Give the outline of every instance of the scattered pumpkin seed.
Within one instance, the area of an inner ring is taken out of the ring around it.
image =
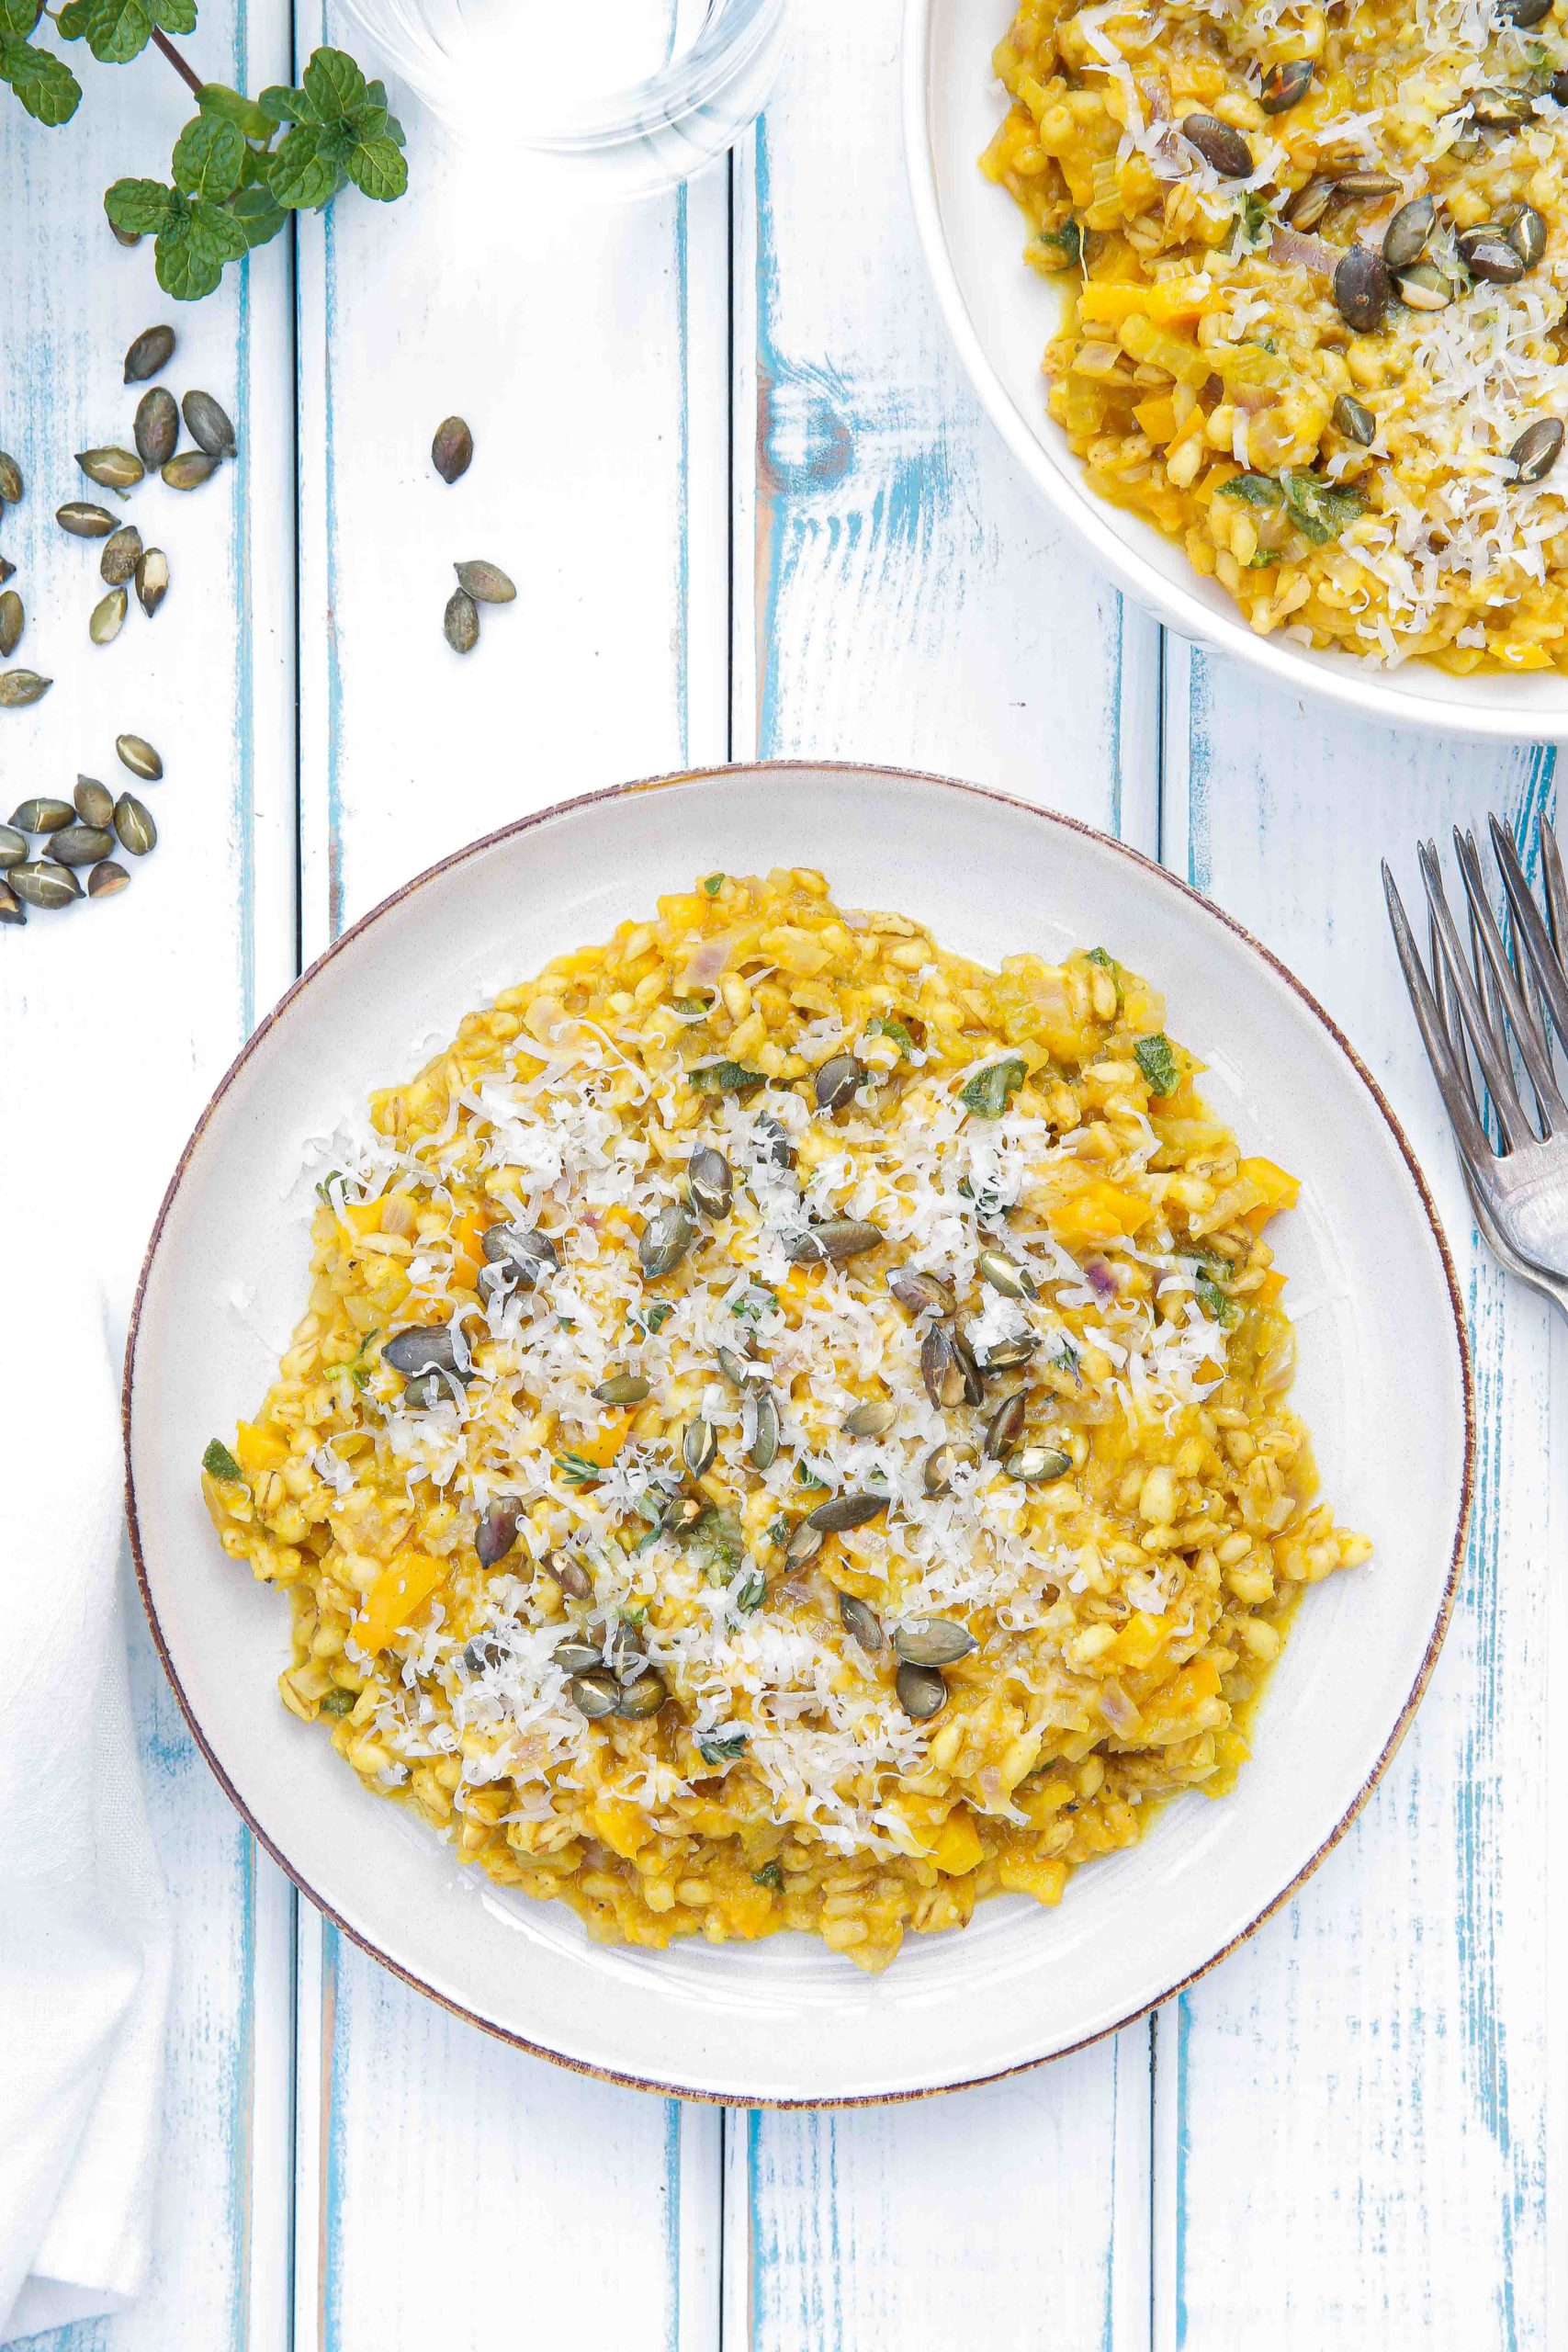
[[[1506,207],[1499,217],[1508,240],[1514,246],[1527,269],[1534,268],[1543,257],[1548,239],[1547,224],[1541,213],[1531,205],[1521,202]]]
[[[0,556],[0,585],[5,583],[16,575],[16,566],[3,556]]]
[[[714,1221],[728,1216],[732,1205],[733,1172],[724,1154],[712,1147],[702,1146],[693,1153],[687,1164],[686,1189],[692,1206]]]
[[[1513,131],[1534,118],[1534,94],[1529,89],[1493,89],[1476,91],[1471,101],[1469,110],[1471,119],[1480,127]]]
[[[554,1580],[568,1599],[584,1600],[591,1599],[592,1592],[592,1577],[584,1565],[573,1555],[556,1550],[546,1555],[540,1566]]]
[[[107,828],[113,824],[114,797],[99,781],[80,775],[72,799],[76,815],[83,823]]]
[[[28,854],[28,845],[23,831],[8,824],[0,824],[0,872],[26,860]]]
[[[923,1383],[932,1405],[940,1410],[953,1410],[962,1404],[979,1405],[984,1394],[983,1381],[972,1351],[961,1334],[943,1325],[934,1325],[927,1333],[921,1346],[920,1362]]]
[[[106,860],[95,865],[90,873],[86,888],[89,899],[116,896],[128,887],[130,877],[126,869],[115,861]]]
[[[1384,232],[1382,248],[1384,263],[1392,269],[1408,267],[1420,260],[1425,253],[1435,221],[1435,200],[1427,194],[1406,203],[1396,211]]]
[[[112,642],[118,636],[124,623],[129,606],[129,590],[122,585],[109,589],[94,608],[89,623],[89,633],[92,643],[101,646]]]
[[[10,888],[19,899],[42,910],[58,910],[85,894],[72,869],[47,860],[34,860],[12,866],[6,877]]]
[[[638,1240],[638,1258],[645,1279],[657,1280],[671,1272],[684,1259],[696,1237],[697,1226],[685,1206],[674,1202],[654,1215]]]
[[[25,925],[27,918],[25,908],[6,881],[0,877],[0,923],[18,926]]]
[[[380,1351],[382,1361],[405,1376],[412,1376],[434,1370],[458,1376],[455,1338],[450,1325],[439,1324],[427,1327],[405,1327],[389,1337]]]
[[[573,1675],[598,1670],[603,1666],[603,1652],[600,1645],[573,1634],[558,1644],[551,1654],[553,1663],[565,1674]]]
[[[7,589],[0,593],[0,658],[8,658],[16,650],[24,631],[25,615],[22,600],[17,592]]]
[[[1433,263],[1422,262],[1394,275],[1393,284],[1400,300],[1404,306],[1419,311],[1431,312],[1445,309],[1454,300],[1460,288],[1447,272]],[[1515,274],[1519,274],[1516,260]]]
[[[181,408],[186,428],[200,451],[218,461],[235,455],[236,444],[234,426],[227,413],[214,397],[203,390],[194,389],[185,394]]]
[[[133,424],[133,437],[138,453],[147,469],[157,470],[175,453],[179,435],[179,412],[172,393],[161,386],[153,386],[139,401]]]
[[[846,1532],[860,1527],[886,1510],[889,1498],[886,1494],[845,1492],[832,1497],[807,1514],[807,1523],[823,1534]]]
[[[1314,68],[1313,60],[1303,58],[1272,65],[1264,76],[1260,95],[1260,104],[1267,114],[1277,115],[1293,107],[1305,97],[1312,83]]]
[[[730,1385],[742,1393],[759,1393],[768,1385],[770,1376],[766,1366],[748,1360],[727,1347],[721,1346],[716,1350],[716,1359],[721,1374]]]
[[[66,825],[49,837],[47,855],[58,863],[73,867],[94,865],[107,857],[114,845],[114,836],[109,830],[78,822]]]
[[[141,801],[129,794],[122,794],[113,806],[113,828],[120,845],[127,853],[136,856],[145,855],[154,848],[158,838],[156,826],[151,813]]]
[[[784,1545],[784,1559],[787,1566],[794,1568],[806,1565],[820,1552],[826,1540],[824,1531],[815,1525],[809,1517],[796,1523]]]
[[[220,460],[200,449],[181,452],[165,461],[160,469],[161,477],[166,485],[179,492],[192,491],[207,482],[218,469]]]
[[[773,1117],[763,1114],[757,1118],[753,1131],[756,1154],[761,1165],[780,1170],[793,1170],[798,1155],[785,1129]]]
[[[1341,393],[1336,400],[1331,414],[1334,425],[1345,437],[1362,447],[1370,447],[1375,438],[1377,428],[1375,415],[1367,406],[1348,393]]]
[[[953,1663],[973,1652],[977,1645],[974,1635],[958,1621],[931,1616],[907,1620],[893,1628],[891,1638],[897,1655],[909,1665],[934,1668]]]
[[[867,1073],[864,1066],[853,1054],[842,1053],[832,1057],[817,1069],[813,1083],[814,1099],[818,1108],[829,1113],[835,1112],[850,1102]]]
[[[536,1229],[503,1221],[486,1229],[481,1244],[481,1251],[488,1263],[503,1265],[523,1288],[535,1288],[546,1272],[558,1270],[560,1263],[559,1253],[550,1238]]]
[[[1032,1299],[1038,1295],[1036,1284],[1025,1270],[1021,1268],[1004,1251],[996,1248],[987,1248],[978,1253],[976,1268],[982,1281],[1003,1295],[1014,1299]]]
[[[164,775],[164,766],[158,752],[145,740],[135,734],[126,733],[116,737],[116,751],[122,763],[130,773],[146,781],[160,781]]]
[[[155,616],[167,592],[170,577],[168,560],[164,551],[156,548],[148,549],[138,560],[135,571],[135,585],[139,600],[148,619]]]
[[[970,1445],[943,1442],[932,1450],[926,1458],[922,1470],[922,1481],[925,1493],[932,1498],[939,1498],[950,1493],[954,1471],[961,1466],[974,1466],[977,1460],[974,1448]]]
[[[1336,198],[1347,201],[1379,201],[1397,191],[1400,184],[1396,177],[1385,172],[1370,169],[1355,169],[1336,174],[1334,183]]]
[[[948,1699],[947,1686],[941,1672],[934,1668],[906,1662],[898,1667],[896,1678],[896,1690],[899,1703],[911,1718],[918,1721],[929,1720],[941,1713]]]
[[[781,1436],[781,1423],[776,1402],[771,1391],[765,1391],[755,1398],[756,1430],[747,1455],[750,1463],[759,1472],[766,1472],[777,1457]]]
[[[1028,1390],[1019,1389],[1012,1392],[998,1404],[987,1419],[983,1454],[988,1459],[999,1459],[1015,1449],[1022,1434],[1027,1416]]]
[[[1352,243],[1337,266],[1333,282],[1334,302],[1345,322],[1359,332],[1373,332],[1382,322],[1393,290],[1389,273],[1380,254],[1366,243]]]
[[[1522,486],[1540,482],[1551,469],[1561,453],[1564,437],[1564,425],[1559,418],[1540,418],[1523,432],[1509,449],[1508,455],[1516,466],[1515,482]]]
[[[477,1523],[475,1533],[475,1550],[481,1567],[488,1569],[499,1564],[514,1547],[523,1508],[520,1498],[514,1495],[504,1495],[494,1498]]]
[[[468,654],[477,646],[479,637],[479,616],[475,600],[461,588],[457,588],[448,599],[444,611],[443,629],[447,644],[458,654]]]
[[[712,1466],[717,1449],[716,1434],[709,1423],[700,1415],[688,1424],[682,1437],[682,1454],[685,1469],[694,1479],[701,1479]]]
[[[116,446],[103,446],[77,453],[75,461],[89,480],[123,496],[144,479],[145,469],[141,458],[133,452]]]
[[[1543,21],[1551,12],[1555,0],[1499,0],[1499,10],[1502,17],[1518,29],[1528,29]]]
[[[56,509],[56,521],[68,534],[82,537],[107,537],[118,527],[115,517],[107,510],[98,505],[84,502],[68,502]]]
[[[409,1409],[427,1410],[452,1399],[456,1393],[455,1378],[435,1370],[413,1377],[405,1383],[402,1400]]]
[[[497,566],[484,560],[471,560],[457,563],[454,567],[460,588],[478,603],[505,604],[515,600],[516,587],[507,574]]]
[[[898,1406],[892,1399],[872,1399],[855,1408],[845,1419],[841,1426],[844,1434],[859,1439],[875,1439],[884,1436],[894,1427],[898,1416]]]
[[[578,1712],[590,1720],[600,1719],[616,1713],[621,1702],[621,1687],[613,1676],[602,1670],[571,1677],[568,1683],[568,1694]]]
[[[0,503],[13,505],[20,502],[24,494],[23,478],[16,460],[6,452],[0,450]]]
[[[100,576],[110,587],[122,585],[133,578],[143,551],[141,536],[136,526],[128,524],[120,526],[104,542],[100,556]]]
[[[879,1618],[867,1602],[852,1594],[840,1590],[838,1595],[838,1609],[843,1628],[865,1653],[872,1656],[879,1655],[886,1645],[884,1631]]]
[[[888,1275],[888,1287],[897,1300],[913,1315],[929,1312],[949,1317],[956,1312],[956,1297],[952,1289],[934,1275],[901,1265]]]
[[[432,446],[432,459],[435,469],[446,483],[452,484],[467,471],[472,459],[474,446],[470,430],[461,416],[452,415],[444,420],[435,432]]]
[[[595,1386],[591,1392],[595,1400],[611,1407],[622,1408],[644,1402],[650,1392],[650,1382],[642,1375],[626,1374],[612,1376]]]
[[[52,680],[27,669],[17,668],[0,672],[0,707],[25,707],[39,701],[50,689]]]
[[[644,1720],[657,1713],[669,1696],[667,1687],[659,1673],[649,1671],[628,1684],[620,1692],[616,1712],[621,1718],[627,1720]]]
[[[1282,218],[1287,224],[1304,232],[1315,228],[1323,218],[1335,193],[1335,181],[1326,174],[1315,174],[1288,198],[1282,209]]]
[[[21,832],[50,834],[68,826],[74,820],[75,811],[70,804],[56,798],[32,797],[17,805],[12,813],[10,824]]]
[[[1249,176],[1255,166],[1250,144],[1241,132],[1212,114],[1197,112],[1185,117],[1180,125],[1182,134],[1221,177],[1236,178]]]
[[[175,346],[175,330],[166,324],[157,324],[141,332],[133,339],[125,355],[123,381],[128,384],[145,380],[160,373],[172,356]]]
[[[829,1219],[814,1226],[785,1243],[785,1254],[794,1263],[822,1261],[840,1263],[877,1247],[885,1238],[880,1227],[870,1222],[853,1219]]]
[[[1506,235],[1489,224],[1461,234],[1456,242],[1460,254],[1472,277],[1487,283],[1508,284],[1517,282],[1525,273],[1525,263],[1517,249]]]
[[[1004,1459],[1003,1465],[1006,1474],[1023,1484],[1051,1484],[1066,1475],[1072,1466],[1070,1454],[1060,1449],[1039,1444],[1021,1447]]]

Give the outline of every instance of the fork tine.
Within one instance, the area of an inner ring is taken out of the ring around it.
[[[1513,840],[1494,814],[1488,823],[1495,854],[1500,869],[1517,932],[1559,1038],[1568,1046],[1568,980],[1555,946],[1538,909]]]
[[[1474,839],[1454,828],[1455,852],[1471,911],[1472,940],[1478,940],[1482,954],[1476,960],[1477,972],[1489,975],[1495,1006],[1512,1027],[1521,1057],[1534,1088],[1545,1131],[1550,1134],[1553,1121],[1568,1120],[1568,1107],[1563,1102],[1551,1064],[1549,1048],[1507,957],[1487,895]],[[1501,1051],[1506,1052],[1506,1036],[1497,1023]]]
[[[1447,1045],[1456,1070],[1462,1082],[1478,1125],[1485,1130],[1484,1091],[1477,1087],[1462,1025],[1458,1017],[1457,1010],[1450,1005],[1435,919],[1428,909],[1427,962],[1431,990]]]
[[[1432,1070],[1454,1131],[1461,1157],[1470,1173],[1478,1179],[1481,1169],[1495,1156],[1475,1113],[1468,1072],[1459,1065],[1421,959],[1396,883],[1385,860],[1382,868],[1386,904],[1404,977]]]
[[[1543,810],[1539,819],[1539,834],[1548,927],[1560,961],[1568,948],[1568,886],[1564,880],[1563,867],[1555,831]]]
[[[1434,842],[1420,843],[1418,860],[1430,910],[1435,919],[1445,970],[1497,1115],[1506,1148],[1512,1149],[1517,1139],[1522,1140],[1526,1124],[1506,1057],[1506,1039],[1499,1048],[1463,956],[1444,890]]]

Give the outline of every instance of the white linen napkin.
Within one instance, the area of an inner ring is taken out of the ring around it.
[[[77,1252],[17,1247],[6,1252],[5,1341],[0,1347],[0,2342],[118,2309],[141,2290],[148,2267],[171,1951],[167,1902],[140,1781],[129,1692],[118,1404],[98,1285],[73,1264]]]

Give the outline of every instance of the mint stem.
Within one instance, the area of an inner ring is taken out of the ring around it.
[[[154,26],[152,30],[152,40],[198,98],[205,85],[163,31]]]

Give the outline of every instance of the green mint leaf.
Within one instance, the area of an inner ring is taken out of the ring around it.
[[[1134,1049],[1134,1058],[1152,1093],[1161,1097],[1173,1093],[1180,1082],[1180,1073],[1171,1044],[1161,1032],[1136,1041]]]
[[[694,1068],[688,1074],[690,1082],[701,1094],[742,1094],[766,1083],[764,1075],[730,1060],[720,1060]]]
[[[241,189],[231,201],[228,209],[244,238],[247,249],[254,250],[270,241],[287,224],[288,213],[276,203],[268,187],[259,185]]]
[[[339,121],[367,101],[366,77],[353,59],[342,51],[323,46],[313,53],[302,75],[303,89],[320,123]]]
[[[185,126],[175,145],[172,168],[175,186],[191,197],[220,203],[239,187],[246,143],[240,130],[231,122],[202,114]]]
[[[154,233],[164,228],[175,200],[173,191],[165,185],[151,179],[123,178],[111,185],[104,198],[106,213],[113,225],[129,234]]]
[[[705,1763],[715,1766],[737,1760],[744,1754],[748,1744],[748,1736],[743,1730],[728,1735],[700,1734],[696,1735],[696,1744],[700,1755]]]
[[[102,62],[127,62],[141,52],[151,37],[152,18],[141,0],[89,0],[83,19],[82,28],[93,55]]]
[[[40,15],[39,0],[0,0],[0,43],[25,42],[28,40]]]
[[[407,190],[409,168],[401,152],[389,137],[383,135],[371,140],[359,141],[352,148],[346,160],[346,169],[355,185],[368,198],[383,202],[395,200]]]
[[[152,23],[168,35],[187,35],[196,29],[197,19],[197,0],[140,0]]]
[[[56,18],[56,26],[62,38],[73,40],[85,37],[96,0],[67,0],[67,5],[61,9]]]
[[[278,148],[272,175],[272,190],[276,202],[290,209],[318,209],[330,201],[344,183],[343,135],[338,127],[305,123],[289,130]]]
[[[73,116],[82,96],[81,86],[65,62],[51,52],[23,40],[0,40],[0,79],[9,85],[27,114],[47,127],[59,127]]]
[[[227,1482],[238,1482],[242,1476],[240,1466],[231,1453],[220,1440],[214,1439],[208,1445],[202,1457],[202,1467],[213,1478]]]
[[[316,119],[305,91],[285,85],[270,85],[262,90],[256,103],[260,111],[274,125],[303,123]]]
[[[1332,485],[1306,473],[1286,472],[1280,476],[1280,487],[1292,522],[1313,544],[1322,545],[1337,538],[1363,511],[1365,502],[1362,492],[1352,484]]]
[[[980,1116],[994,1118],[1003,1115],[1027,1073],[1027,1066],[1021,1057],[1010,1057],[991,1064],[975,1073],[961,1090],[959,1098],[967,1110]]]
[[[227,85],[209,84],[203,85],[197,100],[203,115],[233,124],[247,140],[269,141],[276,128],[273,119],[255,103]]]
[[[160,286],[178,300],[200,300],[219,286],[226,262],[242,258],[248,248],[243,231],[223,207],[177,195],[172,199],[170,218],[155,242],[156,273]]]
[[[1240,475],[1223,485],[1219,494],[1237,499],[1257,507],[1273,510],[1280,504],[1283,494],[1280,483],[1268,475],[1247,472]]]
[[[701,886],[705,895],[711,898],[716,897],[726,877],[722,872],[715,872],[704,878]]]

